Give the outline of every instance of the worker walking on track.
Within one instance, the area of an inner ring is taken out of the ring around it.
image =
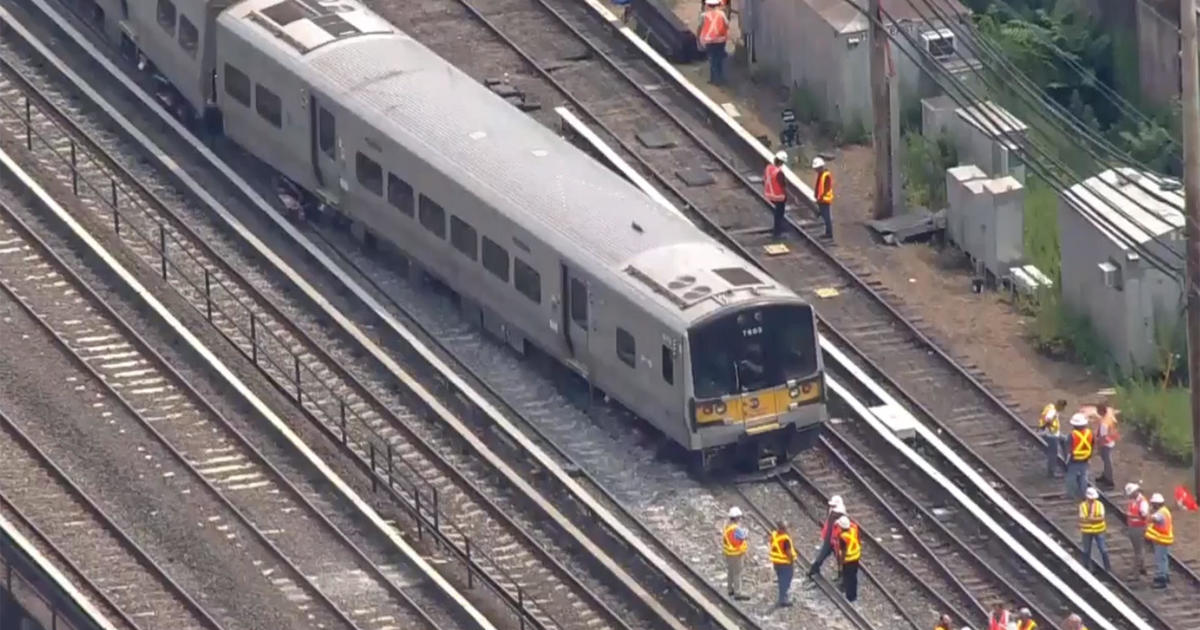
[[[1032,614],[1029,608],[1023,607],[1018,611],[1016,630],[1036,630],[1038,624],[1032,619]]]
[[[950,615],[946,614],[942,614],[937,624],[933,630],[951,630],[952,622]]]
[[[1155,567],[1154,588],[1165,589],[1169,582],[1169,549],[1174,541],[1172,516],[1169,509],[1165,505],[1164,499],[1161,494],[1156,493],[1151,496],[1150,502],[1152,511],[1147,524],[1144,537],[1153,546]]]
[[[1112,452],[1119,436],[1117,428],[1116,410],[1110,408],[1105,404],[1097,404],[1096,409],[1097,414],[1100,418],[1099,435],[1099,444],[1101,457],[1103,464],[1103,473],[1097,480],[1097,484],[1110,489],[1115,486],[1112,456]]]
[[[1005,604],[998,602],[993,605],[993,608],[988,618],[988,630],[1008,630],[1009,622],[1009,612]]]
[[[846,599],[852,603],[857,599],[859,561],[861,557],[861,541],[858,524],[851,521],[848,516],[843,515],[835,522],[838,529],[838,543],[835,550],[841,565],[842,585]]]
[[[794,565],[797,559],[797,554],[787,529],[786,521],[779,521],[774,531],[770,535],[769,556],[777,576],[778,594],[777,606],[782,607],[788,607],[792,605],[789,599],[788,594],[794,573]]]
[[[1129,500],[1126,512],[1127,534],[1133,548],[1134,560],[1134,566],[1140,575],[1146,575],[1146,570],[1144,563],[1144,551],[1147,543],[1144,537],[1150,509],[1149,503],[1140,489],[1139,484],[1130,482],[1125,485],[1124,491]]]
[[[772,237],[777,239],[782,235],[784,222],[786,203],[786,182],[782,168],[788,157],[786,152],[780,151],[774,157],[774,161],[766,166],[763,178],[764,196],[772,205],[773,211],[773,220]]]
[[[846,512],[843,500],[840,495],[833,495],[828,502],[828,511],[821,532],[821,543],[816,557],[806,574],[810,585],[815,585],[815,578],[819,573],[822,565],[832,552],[837,540],[838,533],[836,523],[840,517],[844,516]]]
[[[747,532],[739,523],[743,512],[736,506],[730,508],[728,516],[728,522],[723,532],[722,543],[727,571],[727,594],[735,600],[745,601],[750,598],[741,594],[741,578],[743,573],[745,556],[748,549]]]
[[[1070,420],[1072,428],[1069,439],[1067,452],[1066,493],[1068,497],[1075,499],[1083,498],[1087,485],[1087,474],[1090,459],[1093,453],[1094,434],[1088,423],[1086,416],[1081,413],[1075,413]]]
[[[703,12],[697,34],[697,41],[706,50],[710,63],[710,76],[709,83],[719,85],[724,82],[723,65],[726,55],[726,44],[729,27],[729,18],[725,10],[721,6],[721,0],[706,0],[705,4],[707,9]]]
[[[1105,538],[1106,526],[1106,521],[1104,505],[1099,500],[1099,494],[1096,488],[1088,487],[1085,494],[1085,499],[1079,506],[1079,523],[1082,536],[1083,563],[1085,569],[1090,571],[1092,567],[1091,552],[1094,543],[1098,550],[1105,570],[1111,572],[1111,566]]]
[[[812,169],[817,173],[814,188],[814,195],[825,230],[824,237],[828,239],[833,239],[833,228],[831,214],[831,205],[834,200],[834,185],[832,173],[827,169],[825,161],[820,157],[815,157],[812,162]]]
[[[1086,626],[1083,625],[1082,620],[1078,614],[1070,614],[1064,621],[1062,626],[1063,630],[1087,630]]]
[[[1060,415],[1066,407],[1068,401],[1060,399],[1054,403],[1045,405],[1039,417],[1038,426],[1038,432],[1043,438],[1045,442],[1047,477],[1058,477],[1058,461],[1062,443],[1060,427]]]

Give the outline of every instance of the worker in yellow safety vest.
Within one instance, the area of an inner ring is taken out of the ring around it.
[[[1145,531],[1145,539],[1153,546],[1155,567],[1154,588],[1165,589],[1169,582],[1169,548],[1174,543],[1173,522],[1171,512],[1165,505],[1163,495],[1156,493],[1150,498],[1151,512]]]
[[[777,606],[782,607],[788,607],[792,605],[788,597],[788,593],[794,574],[794,565],[798,556],[788,532],[786,522],[780,520],[770,535],[769,556],[777,576],[778,594]]]
[[[1098,489],[1092,487],[1088,487],[1085,494],[1085,500],[1079,504],[1079,523],[1082,537],[1083,562],[1085,569],[1090,571],[1092,566],[1091,551],[1094,543],[1098,549],[1105,570],[1111,572],[1111,566],[1105,538],[1106,526],[1105,508],[1099,497]]]
[[[1087,417],[1081,413],[1077,413],[1072,416],[1070,422],[1072,429],[1068,440],[1066,480],[1066,493],[1069,498],[1082,499],[1087,487],[1087,475],[1089,463],[1093,453],[1094,439],[1094,434],[1088,423]]]
[[[719,84],[724,83],[723,65],[727,52],[726,48],[729,26],[729,15],[721,8],[722,0],[705,0],[706,10],[702,13],[699,27],[696,34],[697,42],[707,53],[710,63],[710,84]]]
[[[838,544],[835,551],[841,564],[842,584],[847,601],[854,602],[857,597],[857,582],[859,563],[861,556],[861,541],[858,524],[851,521],[848,516],[843,515],[837,520],[836,525],[840,530],[838,534]]]
[[[1080,616],[1076,614],[1070,614],[1064,621],[1062,628],[1065,630],[1088,630],[1086,626],[1084,626]]]
[[[831,206],[834,200],[834,185],[832,173],[828,170],[825,160],[820,157],[815,157],[812,162],[812,169],[817,173],[814,188],[814,197],[817,204],[820,217],[824,224],[825,232],[823,236],[828,239],[833,239],[833,228],[831,214]]]
[[[1016,626],[1017,630],[1036,630],[1037,624],[1033,619],[1030,609],[1023,607],[1018,611],[1017,616],[1018,621]]]
[[[741,579],[744,567],[745,555],[748,549],[747,533],[740,523],[742,512],[738,506],[730,507],[727,523],[722,533],[722,545],[727,571],[727,592],[730,597],[736,600],[745,601],[749,598],[741,594]]]
[[[1058,462],[1062,446],[1060,427],[1060,416],[1067,404],[1066,400],[1060,399],[1054,403],[1045,405],[1039,417],[1038,424],[1038,434],[1042,436],[1045,443],[1046,464],[1048,477],[1058,476]]]

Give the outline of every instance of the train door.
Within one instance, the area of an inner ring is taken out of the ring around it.
[[[560,311],[560,326],[569,355],[577,366],[587,371],[588,343],[589,337],[590,307],[587,282],[582,277],[572,274],[566,263],[561,263],[563,307]]]
[[[309,95],[310,137],[310,151],[314,177],[318,188],[327,203],[337,205],[340,199],[342,174],[339,157],[340,145],[335,114],[324,106],[321,100],[314,95]]]

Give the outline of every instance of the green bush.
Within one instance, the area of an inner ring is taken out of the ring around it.
[[[1040,178],[1030,175],[1026,182],[1024,214],[1024,250],[1028,261],[1053,280],[1056,287],[1060,286],[1061,274],[1061,259],[1058,234],[1058,197],[1054,190]]]
[[[1051,290],[1039,295],[1031,333],[1035,347],[1040,351],[1054,358],[1074,361],[1098,371],[1108,373],[1113,372],[1113,362],[1105,345],[1086,316],[1073,312],[1062,300],[1057,291]]]
[[[915,133],[908,133],[902,137],[901,167],[907,204],[911,206],[920,206],[934,211],[946,207],[945,170],[957,164],[957,152],[953,142],[943,134],[931,138]]]
[[[871,135],[865,125],[861,117],[855,116],[850,122],[842,127],[838,134],[838,142],[842,145],[866,145],[871,138]]]
[[[1190,391],[1183,387],[1164,387],[1163,383],[1146,379],[1136,379],[1117,386],[1114,406],[1121,410],[1121,419],[1127,430],[1132,429],[1145,438],[1152,448],[1161,453],[1174,463],[1191,465],[1193,444],[1191,430]]]

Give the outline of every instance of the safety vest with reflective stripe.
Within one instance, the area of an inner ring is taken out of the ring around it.
[[[1017,630],[1034,630],[1038,627],[1034,620],[1025,620],[1018,623]]]
[[[834,201],[833,180],[831,171],[825,170],[818,173],[815,189],[815,198],[818,203],[830,204]]]
[[[1073,430],[1071,434],[1070,450],[1072,461],[1088,461],[1092,455],[1093,449],[1094,435],[1090,427],[1081,430],[1077,429]]]
[[[1057,408],[1054,404],[1048,404],[1043,410],[1039,419],[1039,429],[1044,430],[1050,434],[1054,435],[1058,435],[1060,426]]]
[[[764,174],[764,195],[768,201],[775,203],[785,201],[786,197],[785,189],[782,182],[782,169],[774,164],[767,164]]]
[[[1110,447],[1114,446],[1119,437],[1117,421],[1113,413],[1110,409],[1102,420],[1101,424],[1105,433],[1101,438],[1101,443],[1103,446]]]
[[[1008,630],[1008,611],[1002,611],[998,613],[994,612],[989,615],[989,630]]]
[[[1147,526],[1148,503],[1144,496],[1139,495],[1130,501],[1127,510],[1127,526],[1131,528],[1139,528]]]
[[[769,556],[772,563],[776,565],[786,565],[794,563],[797,557],[794,547],[788,534],[780,533],[775,531],[771,533],[769,549]],[[787,551],[785,552],[784,543],[787,542]]]
[[[840,533],[840,538],[842,542],[842,560],[843,564],[859,560],[861,556],[861,544],[859,534],[859,528],[857,523],[852,523],[849,528]]]
[[[1088,534],[1097,534],[1106,532],[1106,524],[1104,506],[1099,500],[1088,499],[1081,503],[1079,507],[1079,517],[1081,533]]]
[[[705,12],[701,28],[701,44],[725,43],[728,32],[728,18],[724,12],[720,9],[711,9]]]
[[[1163,515],[1163,523],[1157,523],[1152,520],[1147,525],[1144,536],[1145,539],[1153,543],[1163,545],[1172,545],[1174,540],[1173,533],[1173,523],[1171,514],[1167,506],[1163,506],[1155,513]]]
[[[724,553],[728,556],[739,556],[743,554],[747,551],[747,541],[743,540],[739,541],[733,535],[740,526],[732,523],[727,525],[723,533]]]

